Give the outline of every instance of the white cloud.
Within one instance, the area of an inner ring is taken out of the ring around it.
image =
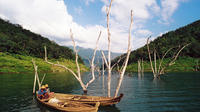
[[[156,0],[114,0],[111,11],[111,14],[117,22],[122,22],[126,21],[127,22],[129,20],[130,12],[132,9],[134,13],[134,19],[137,19],[137,21],[141,20],[142,21],[150,18],[151,16],[150,12],[151,13],[152,12],[154,13],[159,12],[160,9],[156,2]],[[108,6],[108,0],[102,0],[105,4],[105,5],[102,9],[103,12],[105,12],[105,6]]]
[[[162,10],[161,14],[162,20],[159,20],[160,23],[169,24],[170,18],[177,9],[180,3],[181,2],[185,2],[188,0],[162,0],[161,3]]]
[[[94,48],[96,40],[98,36],[99,31],[102,30],[102,36],[100,44],[100,48],[103,49],[107,49],[107,35],[106,28],[100,25],[88,26],[82,26],[73,21],[73,17],[68,13],[66,4],[64,4],[64,1],[60,0],[59,1],[55,0],[36,0],[32,1],[24,0],[20,0],[16,1],[10,0],[3,1],[1,0],[0,3],[0,16],[7,19],[12,22],[15,23],[20,24],[25,28],[30,30],[36,33],[38,33],[51,39],[57,42],[62,45],[71,45],[71,41],[69,37],[69,29],[71,28],[74,34],[74,37],[77,44],[78,45],[82,47],[90,48]],[[117,52],[123,52],[126,47],[124,43],[127,41],[123,42],[127,36],[127,34],[122,30],[112,29],[113,42],[112,43],[112,51]],[[118,46],[115,45],[117,44]]]
[[[83,26],[73,21],[73,17],[69,14],[67,8],[67,4],[65,4],[63,0],[4,0],[0,0],[0,17],[21,25],[25,28],[30,30],[36,33],[38,33],[51,39],[57,42],[62,45],[71,45],[71,41],[69,37],[69,29],[71,28],[74,34],[75,41],[79,46],[87,48],[94,48],[97,37],[100,30],[102,31],[102,36],[100,42],[100,49],[107,49],[107,31],[105,27],[101,25],[97,25]],[[111,29],[111,38],[112,42],[111,45],[112,51],[117,52],[126,52],[127,46],[128,30],[130,22],[130,10],[134,10],[134,20],[132,41],[133,43],[133,50],[145,44],[146,40],[146,36],[153,34],[151,31],[145,28],[145,23],[147,21],[155,16],[161,16],[164,20],[168,20],[173,13],[176,9],[180,0],[175,0],[176,2],[171,1],[174,3],[170,3],[166,0],[162,0],[162,7],[159,7],[156,0],[114,0],[111,11],[111,16],[110,20],[111,26],[110,31]],[[102,10],[105,14],[105,6],[108,5],[108,0],[101,0],[105,4],[102,6]],[[82,13],[82,8],[78,7],[77,9],[73,9],[78,13]],[[95,1],[96,0],[85,0],[86,5]],[[161,14],[160,12],[166,13],[168,14]]]
[[[142,36],[146,37],[151,35],[154,34],[150,31],[145,29],[140,29],[136,31],[136,34]]]
[[[67,34],[66,30],[68,30],[70,25],[73,21],[72,16],[67,13],[67,11],[66,6],[65,6],[63,1],[49,0],[41,0],[43,1],[37,0],[32,1],[24,0],[19,0],[15,1],[11,0],[7,0],[5,1],[1,0],[0,3],[0,14],[4,16],[10,20],[11,22],[16,23],[23,25],[24,28],[29,29],[34,32],[41,34],[45,36],[51,36],[59,38],[65,38]]]
[[[160,8],[156,2],[156,0],[114,0],[111,10],[111,20],[110,18],[111,27],[114,31],[118,31],[118,35],[117,36],[119,40],[119,42],[126,38],[129,35],[127,35],[130,22],[130,11],[133,10],[133,19],[134,17],[133,32],[134,32],[132,38],[133,47],[131,48],[135,49],[140,47],[145,44],[146,40],[147,39],[143,37],[146,37],[152,34],[152,32],[147,29],[144,28],[144,25],[148,19],[153,18],[154,15],[157,15],[158,12],[160,12]],[[110,5],[109,4],[108,0],[103,0],[101,1],[105,4],[102,9],[103,12],[106,13],[106,6]],[[125,41],[123,46],[122,48],[124,53],[126,50],[127,41]],[[114,38],[116,37],[111,37]]]
[[[38,33],[51,39],[63,45],[67,45],[71,44],[71,41],[69,37],[69,29],[71,28],[74,33],[75,40],[76,40],[78,45],[82,45],[82,47],[94,47],[95,42],[98,34],[98,31],[104,27],[100,26],[101,25],[84,27],[78,24],[73,21],[73,17],[68,13],[67,8],[67,7],[62,0],[56,1],[58,0],[36,0],[32,1],[26,0],[15,0],[17,1],[9,0],[5,0],[7,1],[0,0],[0,17],[7,19],[12,22],[15,23],[22,25],[23,27],[32,31],[36,33]],[[69,44],[64,44],[64,43],[68,43]]]

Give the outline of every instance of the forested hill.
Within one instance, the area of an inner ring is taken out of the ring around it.
[[[52,58],[56,59],[60,58],[71,59],[75,59],[75,57],[72,50],[66,47],[62,46],[60,46],[54,42],[42,36],[31,32],[31,31],[24,29],[19,25],[15,24],[12,24],[7,21],[0,19],[0,52],[8,52],[13,54],[17,54],[31,56],[35,57],[44,58],[44,46],[47,46],[48,54],[48,58]]]
[[[173,47],[177,47],[167,54],[166,58],[169,57],[173,56],[173,53],[178,51],[176,50],[186,44],[191,43],[190,45],[185,48],[184,49],[180,54],[180,56],[183,56],[195,58],[200,58],[200,20],[199,20],[190,24],[175,30],[176,31],[171,31],[167,33],[166,33],[161,36],[150,42],[150,48],[152,52],[155,48],[157,52],[159,55],[159,57],[162,57],[165,52],[169,49]],[[140,59],[149,60],[148,55],[146,44],[145,46],[131,52],[129,63],[130,64],[134,62],[137,62],[139,58]],[[120,57],[116,58],[111,62],[115,63],[118,58]],[[124,60],[120,61],[122,62]],[[119,63],[121,64],[123,63]]]

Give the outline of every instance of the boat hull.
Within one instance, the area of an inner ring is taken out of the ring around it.
[[[95,106],[94,106],[87,104],[79,102],[65,101],[58,99],[61,101],[58,103],[49,103],[48,100],[50,99],[44,99],[42,100],[37,97],[36,96],[37,101],[42,104],[46,106],[54,109],[57,110],[65,112],[97,112],[98,110],[98,106],[99,108],[100,103],[96,103]]]
[[[117,97],[111,97],[95,96],[80,95],[66,94],[58,93],[54,93],[54,96],[59,99],[71,101],[75,102],[79,102],[84,103],[91,104],[95,105],[97,101],[98,102],[99,102],[101,106],[108,106],[113,105],[119,103],[123,96],[123,94],[119,94],[121,95]]]

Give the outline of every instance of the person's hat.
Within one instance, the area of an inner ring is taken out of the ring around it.
[[[45,89],[45,88],[44,84],[41,88],[41,89]]]
[[[48,87],[48,84],[45,84],[45,87]]]

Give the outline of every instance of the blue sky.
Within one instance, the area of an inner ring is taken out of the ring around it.
[[[107,49],[106,15],[105,8],[109,4],[109,0],[41,0],[0,0],[0,17],[8,20],[14,23],[22,25],[25,28],[42,35],[62,45],[73,45],[69,37],[69,29],[71,28],[74,34],[74,37],[77,45],[82,47],[89,48],[94,48],[97,37],[100,30],[102,31],[102,36],[100,40],[99,48],[105,50]],[[169,31],[174,30],[178,28],[200,19],[200,0],[114,0],[111,10],[110,26],[111,32],[111,48],[113,52],[126,52],[127,46],[128,31],[128,27],[130,22],[130,10],[133,10],[134,14],[134,22],[132,32],[132,50],[136,49],[144,45],[146,42],[147,37],[151,35],[153,39]]]
[[[200,8],[200,0],[186,0],[181,3],[180,3],[178,7],[170,18],[170,22],[167,24],[160,24],[157,22],[159,19],[160,18],[156,17],[149,19],[146,25],[145,24],[145,28],[150,29],[151,29],[151,31],[155,33],[155,37],[156,36],[158,36],[156,34],[162,33],[172,30],[174,30],[178,28],[186,25],[200,19],[200,12],[199,14]],[[93,2],[89,2],[89,4],[86,3],[87,0],[65,0],[65,4],[69,5],[68,6],[67,8],[70,14],[74,17],[74,21],[84,26],[89,25],[101,24],[105,26],[105,22],[104,20],[106,16],[105,13],[102,13],[102,8],[104,5],[102,1],[98,0],[94,0]],[[161,6],[160,2],[161,1],[157,0],[158,5]],[[76,12],[79,11],[81,12]]]

